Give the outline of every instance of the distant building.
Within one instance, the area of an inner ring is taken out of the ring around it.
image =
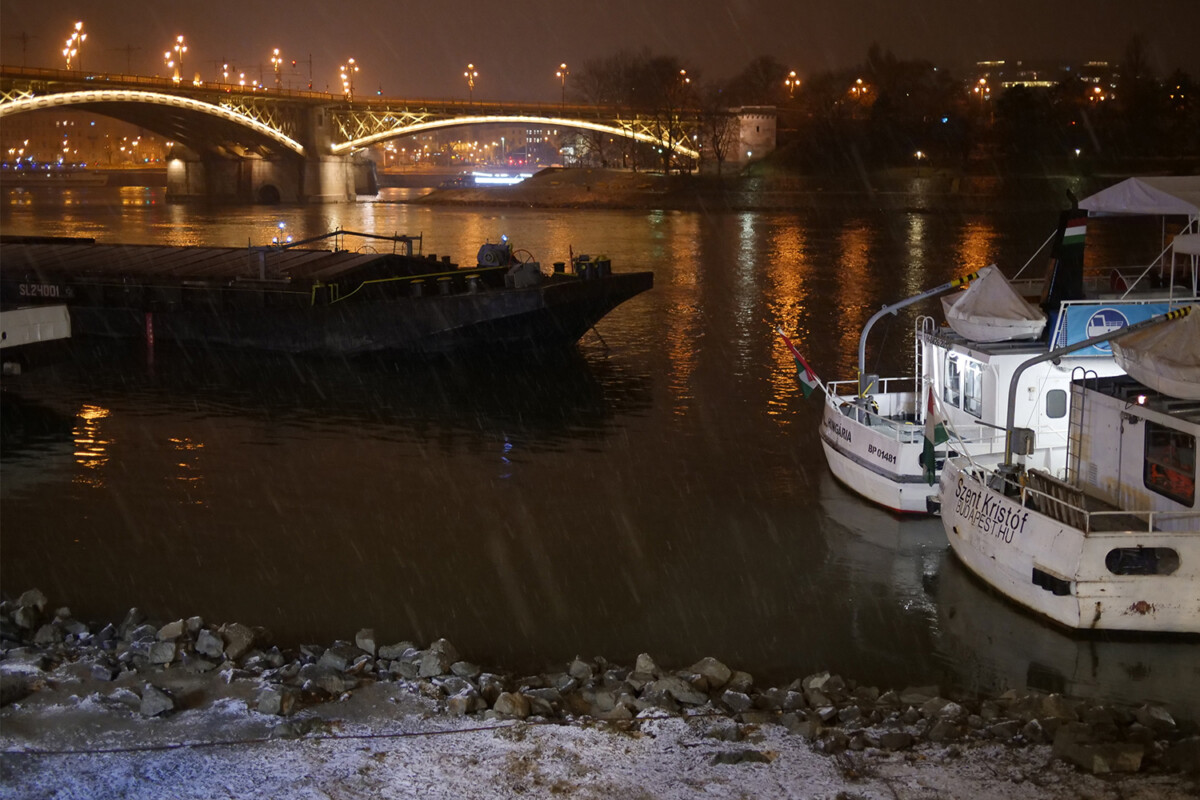
[[[5,163],[12,163],[18,160],[40,164],[53,163],[107,167],[126,167],[164,163],[170,143],[158,136],[135,126],[106,117],[77,110],[55,110],[23,113],[7,116],[0,131],[0,155]]]
[[[728,159],[731,163],[744,164],[764,157],[776,148],[777,110],[775,106],[744,106],[730,110],[739,118],[739,133],[736,151],[730,153]]]
[[[1090,61],[1077,65],[1060,62],[1009,60],[990,60],[977,62],[963,75],[969,92],[978,93],[978,87],[985,86],[993,92],[1018,86],[1030,88],[1050,88],[1073,78],[1107,89],[1115,84],[1118,77],[1117,67],[1106,61]]]

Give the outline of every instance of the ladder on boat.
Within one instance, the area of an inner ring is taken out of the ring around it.
[[[1067,453],[1064,481],[1072,485],[1078,485],[1080,464],[1082,454],[1084,423],[1084,416],[1088,409],[1085,404],[1086,392],[1086,385],[1076,383],[1076,381],[1096,381],[1098,377],[1096,371],[1078,366],[1072,370],[1071,399],[1068,420]]]

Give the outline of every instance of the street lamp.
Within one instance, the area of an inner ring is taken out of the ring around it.
[[[187,52],[187,47],[184,41],[183,35],[178,35],[176,39],[176,43],[171,51],[165,51],[164,56],[167,67],[173,69],[173,80],[176,84],[180,82],[183,62],[183,54]],[[176,54],[173,58],[172,51]]]
[[[72,60],[79,56],[75,61],[75,69],[81,69],[81,52],[83,43],[86,39],[87,35],[83,31],[83,25],[82,21],[77,21],[70,36],[66,41],[63,54],[66,59],[66,70],[72,70]]]
[[[561,105],[565,107],[565,82],[569,73],[566,62],[560,64],[558,71],[554,74],[560,79],[562,93],[561,98]]]
[[[795,71],[793,69],[788,75],[784,82],[788,89],[789,97],[793,96],[794,89],[798,86],[800,82]]]
[[[980,78],[977,85],[974,90],[979,96],[981,103],[981,107],[990,94],[990,88],[987,84],[987,78]]]
[[[349,58],[346,64],[340,66],[340,75],[343,87],[343,93],[348,101],[352,101],[354,93],[354,74],[359,72],[359,67],[354,58]]]
[[[467,71],[463,73],[467,81],[469,92],[469,102],[473,102],[473,90],[475,83],[475,78],[478,77],[478,73],[473,63],[469,63],[467,66]]]
[[[274,48],[272,56],[270,60],[273,67],[275,82],[275,86],[277,90],[281,90],[281,69],[284,61],[281,57],[279,48]]]

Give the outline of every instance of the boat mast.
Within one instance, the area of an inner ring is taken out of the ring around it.
[[[1021,376],[1026,369],[1039,363],[1058,359],[1067,354],[1097,344],[1121,337],[1134,331],[1153,326],[1165,322],[1185,317],[1191,312],[1192,306],[1183,306],[1164,314],[1059,348],[1050,350],[1023,362],[1015,369],[1011,378],[1008,393],[1006,424],[1005,457],[1004,468],[1012,468],[1012,452],[1016,398],[1016,390]],[[1032,439],[1032,430],[1028,436]]]
[[[927,298],[960,286],[977,278],[980,273],[974,272],[891,305],[884,306],[867,321],[860,335],[858,350],[858,366],[859,396],[864,398],[874,383],[874,376],[867,380],[865,365],[865,352],[867,338],[871,329],[878,320],[887,314],[896,314],[898,310]]]

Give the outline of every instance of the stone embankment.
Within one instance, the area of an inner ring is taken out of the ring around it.
[[[270,644],[266,632],[238,623],[211,625],[196,617],[155,624],[135,607],[119,622],[90,627],[63,608],[52,611],[42,592],[34,589],[0,605],[0,704],[18,706],[66,682],[120,713],[160,718],[196,705],[199,695],[245,696],[246,713],[279,718],[279,730],[303,735],[305,710],[380,682],[391,682],[435,704],[441,714],[485,720],[534,720],[563,724],[591,720],[635,727],[640,719],[670,715],[711,718],[708,735],[738,743],[753,726],[781,725],[823,754],[914,752],[931,745],[961,749],[984,743],[1019,747],[1052,744],[1054,755],[1088,772],[1200,772],[1200,737],[1193,722],[1177,722],[1166,708],[1153,705],[1131,708],[1103,705],[1054,694],[1009,692],[993,698],[946,697],[936,686],[883,690],[822,672],[779,687],[758,687],[752,676],[706,656],[685,669],[666,669],[644,653],[631,668],[599,658],[573,660],[563,671],[519,677],[491,672],[464,659],[450,642],[440,639],[423,648],[408,642],[380,644],[371,629],[360,630],[354,640],[284,651]],[[767,759],[762,752],[732,745],[718,757],[729,763]],[[188,678],[188,690],[176,690],[181,675]]]

